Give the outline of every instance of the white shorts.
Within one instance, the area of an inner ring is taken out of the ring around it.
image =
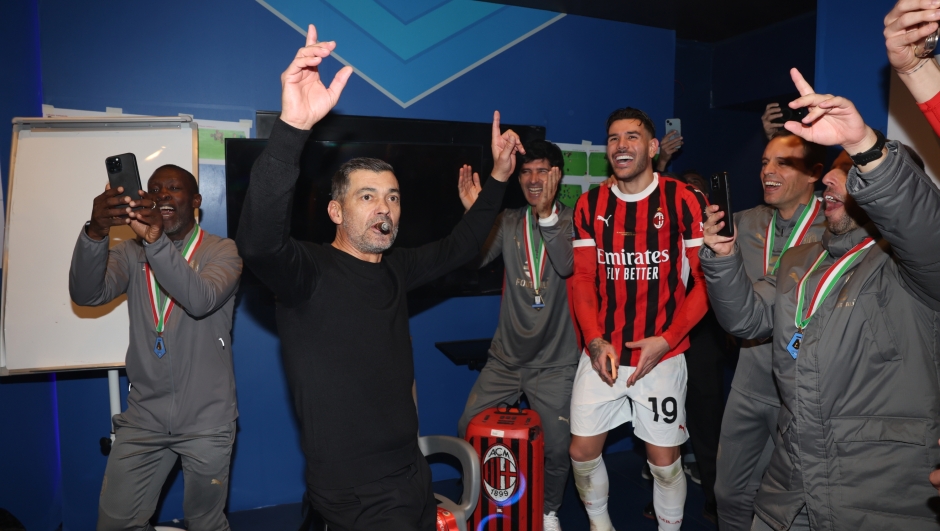
[[[630,388],[626,388],[626,381],[637,368],[628,366],[620,366],[618,376],[612,387],[605,383],[594,369],[588,355],[582,355],[575,377],[571,401],[571,434],[581,436],[599,435],[627,422],[633,422],[635,434],[642,440],[657,446],[668,447],[678,446],[688,440],[685,405],[687,389],[687,369],[684,354],[679,354],[660,363]]]

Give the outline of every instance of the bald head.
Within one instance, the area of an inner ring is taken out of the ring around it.
[[[166,164],[156,169],[148,181],[148,188],[150,183],[159,176],[175,177],[187,185],[189,192],[194,195],[199,194],[198,182],[192,173],[181,167],[171,164]]]

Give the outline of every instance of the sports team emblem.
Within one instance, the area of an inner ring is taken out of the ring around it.
[[[665,220],[665,216],[661,210],[657,210],[657,211],[653,217],[653,224],[656,229],[661,229],[664,224]]]
[[[515,456],[505,445],[497,444],[489,448],[483,459],[482,468],[482,477],[484,490],[491,499],[498,503],[508,500],[514,493],[518,485],[519,475]]]

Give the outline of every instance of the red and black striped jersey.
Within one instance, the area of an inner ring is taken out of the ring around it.
[[[621,355],[630,351],[623,343],[662,335],[671,348],[663,359],[685,352],[689,346],[688,331],[700,320],[707,310],[704,280],[697,253],[703,241],[703,216],[707,202],[704,196],[692,187],[674,179],[654,174],[653,183],[639,194],[623,194],[616,185],[595,188],[579,197],[574,216],[574,275],[572,279],[575,316],[585,344],[598,337],[608,340]],[[640,350],[633,350],[629,365],[636,366]],[[693,289],[687,293],[690,275],[695,279]]]

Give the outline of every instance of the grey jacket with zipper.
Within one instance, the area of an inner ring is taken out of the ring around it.
[[[732,388],[754,400],[778,407],[780,403],[779,395],[772,375],[772,354],[771,337],[749,339],[742,342],[738,360],[732,384]],[[750,279],[759,279],[764,276],[764,248],[767,228],[774,219],[773,215],[776,209],[765,204],[734,214],[738,243],[744,263],[745,271]],[[802,204],[789,220],[776,219],[774,228],[775,234],[770,266],[776,265],[786,241],[790,236],[800,215],[807,206]],[[805,244],[819,241],[826,229],[826,220],[824,212],[821,208],[803,240]]]
[[[721,325],[737,336],[756,338],[773,333],[773,366],[782,400],[778,426],[782,441],[775,450],[755,502],[755,513],[775,530],[786,530],[805,504],[813,530],[935,530],[939,527],[930,503],[938,494],[926,478],[940,461],[940,361],[937,354],[940,331],[940,192],[895,141],[888,144],[887,160],[866,175],[851,170],[846,188],[874,223],[838,237],[827,231],[821,242],[800,246],[785,253],[776,276],[750,283],[738,252],[722,258],[703,247],[701,255],[710,298]],[[797,359],[786,350],[795,330],[796,285],[824,249],[831,253],[808,279],[806,304],[829,265],[870,234],[877,241],[835,286],[806,328]]]
[[[109,238],[98,241],[89,238],[83,228],[74,248],[69,277],[69,289],[72,300],[78,305],[93,306],[104,304],[126,293],[129,318],[129,343],[125,360],[127,373],[131,386],[124,418],[135,426],[153,431],[172,434],[197,432],[232,422],[238,416],[231,348],[231,334],[235,296],[243,265],[234,242],[205,232],[202,243],[188,264],[180,252],[191,231],[181,241],[173,242],[164,234],[152,244],[144,245],[138,240],[123,241],[109,250]],[[153,352],[157,335],[150,303],[147,272],[143,268],[148,261],[158,282],[177,302],[165,325],[164,337],[166,353],[160,358]]]

